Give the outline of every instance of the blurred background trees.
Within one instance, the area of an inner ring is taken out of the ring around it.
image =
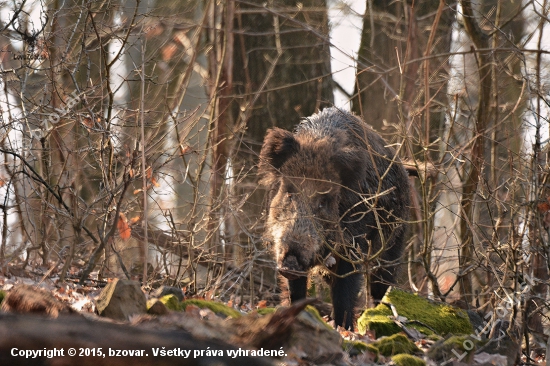
[[[330,105],[353,110],[386,137],[420,176],[409,180],[414,192],[407,256],[403,257],[402,286],[436,298],[486,310],[518,296],[510,324],[521,334],[542,335],[547,304],[549,199],[548,188],[548,2],[486,0],[475,3],[468,1],[289,0],[249,1],[134,1],[128,2],[44,2],[2,3],[0,11],[1,190],[0,269],[5,273],[23,269],[79,281],[116,276],[139,278],[147,284],[168,282],[205,296],[233,297],[252,307],[257,299],[276,296],[276,278],[271,257],[261,239],[265,193],[257,187],[256,159],[266,129],[275,126],[291,129],[302,118]],[[350,44],[343,46],[337,32],[345,27]]]

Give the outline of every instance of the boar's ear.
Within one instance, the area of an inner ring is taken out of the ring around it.
[[[279,128],[275,128],[267,131],[260,154],[260,158],[259,169],[261,173],[275,173],[284,164],[287,159],[299,150],[299,144],[291,132]]]
[[[362,181],[366,179],[366,165],[368,156],[364,150],[355,148],[343,147],[336,152],[332,159],[336,169],[340,172],[341,184],[352,189],[358,189]]]

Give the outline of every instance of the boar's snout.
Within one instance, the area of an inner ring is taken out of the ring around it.
[[[303,276],[307,276],[307,269],[299,263],[298,258],[294,255],[288,255],[283,258],[282,265],[278,269],[280,274],[281,274],[289,280],[293,280]]]

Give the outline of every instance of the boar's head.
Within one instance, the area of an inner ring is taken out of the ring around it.
[[[259,169],[263,177],[261,183],[271,188],[265,237],[273,244],[277,266],[280,273],[289,279],[307,275],[309,269],[320,263],[321,259],[330,253],[329,248],[341,241],[342,234],[339,222],[342,214],[340,210],[343,190],[358,190],[365,175],[365,151],[346,144],[346,134],[327,136],[317,136],[306,133],[293,133],[276,128],[268,131],[261,150]]]

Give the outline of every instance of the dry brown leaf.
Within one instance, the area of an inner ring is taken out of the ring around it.
[[[173,43],[170,43],[161,49],[162,57],[163,61],[167,61],[171,59],[174,55],[177,50],[177,45]]]
[[[145,35],[147,39],[149,39],[161,35],[165,30],[164,26],[160,23],[157,22],[151,26],[145,28]]]
[[[549,228],[550,226],[550,212],[546,212],[543,219],[543,223],[545,228]]]
[[[371,339],[371,340],[375,340],[376,338],[376,332],[373,330],[368,330],[366,331],[364,336]]]
[[[538,204],[537,207],[538,211],[541,213],[545,213],[549,211],[550,211],[550,204],[547,202],[543,202],[545,203]]]
[[[343,328],[339,327],[338,330],[341,336],[344,338],[349,337],[347,338],[351,337],[352,334],[353,333]]]
[[[120,237],[125,240],[130,238],[131,234],[131,230],[128,224],[128,222],[126,216],[122,213],[119,214],[119,219],[117,223],[117,227],[119,234]]]
[[[187,146],[180,145],[181,155],[185,155],[191,152],[192,152],[192,150],[190,146],[186,145]]]
[[[94,125],[91,118],[89,117],[85,117],[83,118],[82,118],[81,122],[86,128],[89,132],[93,127]]]
[[[185,313],[198,318],[199,316],[200,318],[200,308],[195,305],[190,304],[188,305],[187,305],[185,309]]]

